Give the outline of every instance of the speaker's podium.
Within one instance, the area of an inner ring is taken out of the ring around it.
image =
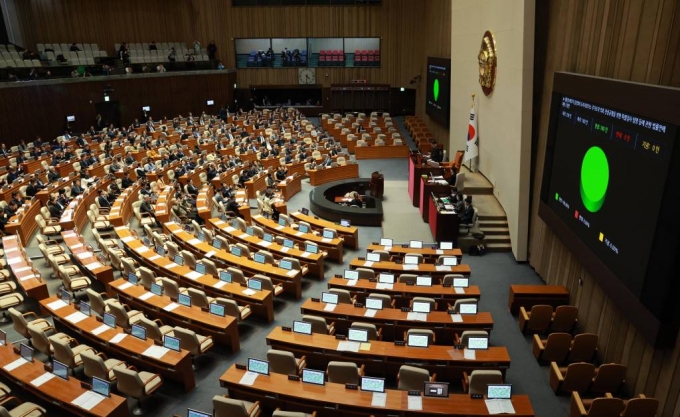
[[[371,179],[369,184],[372,197],[379,199],[382,199],[384,191],[384,175],[376,171],[372,173]]]

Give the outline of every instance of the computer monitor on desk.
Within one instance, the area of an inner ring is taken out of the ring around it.
[[[365,377],[361,377],[361,383],[360,387],[362,391],[365,391],[381,393],[385,392],[385,379],[383,378]]]
[[[187,412],[187,417],[213,417],[213,415],[209,413],[204,412],[193,409],[188,409]]]
[[[409,265],[418,265],[419,263],[419,257],[410,255],[406,255],[404,258],[404,264]]]
[[[487,398],[490,399],[508,399],[508,400],[512,398],[512,384],[488,384],[487,387]]]
[[[380,244],[381,246],[390,247],[393,245],[393,239],[387,238],[381,238],[380,240]]]
[[[293,332],[298,333],[310,335],[312,334],[312,324],[308,322],[300,321],[294,321],[293,326]]]
[[[318,385],[325,385],[325,373],[322,371],[305,368],[302,371],[302,382],[307,383]]]
[[[92,391],[105,397],[110,397],[110,384],[108,381],[101,379],[97,377],[92,377]]]
[[[378,282],[384,284],[394,284],[395,280],[395,276],[394,274],[384,273],[380,273],[378,278]]]
[[[264,375],[269,375],[269,362],[252,358],[248,358],[248,371],[253,372]]]
[[[367,252],[366,257],[366,261],[373,262],[380,262],[380,255],[379,253],[371,252]]]

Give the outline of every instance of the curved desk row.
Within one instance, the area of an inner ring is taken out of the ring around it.
[[[269,290],[255,291],[247,291],[237,283],[228,283],[221,281],[209,274],[202,275],[194,279],[195,273],[190,268],[177,265],[166,257],[159,255],[147,247],[139,240],[125,227],[116,227],[116,234],[123,242],[126,248],[126,252],[140,263],[154,271],[158,277],[168,277],[174,279],[179,283],[203,290],[209,296],[232,298],[240,304],[249,304],[254,315],[262,317],[270,322],[274,319],[272,294]]]
[[[435,260],[440,256],[453,256],[457,257],[459,262],[462,261],[462,252],[460,248],[456,248],[448,250],[445,250],[427,247],[419,248],[411,248],[406,245],[399,244],[391,246],[384,246],[374,242],[366,248],[370,252],[378,250],[386,251],[390,253],[390,255],[401,257],[410,253],[422,255],[424,259]]]
[[[13,215],[5,226],[5,230],[7,234],[15,234],[18,232],[22,242],[28,242],[38,228],[38,224],[35,220],[36,215],[40,214],[41,205],[39,201],[34,199],[20,208],[18,211],[14,216]]]
[[[113,268],[105,263],[101,258],[103,255],[95,255],[94,250],[85,242],[83,237],[73,230],[69,230],[61,233],[64,242],[68,248],[72,255],[72,259],[86,275],[104,284],[107,284],[113,281]]]
[[[329,362],[334,360],[355,362],[359,366],[364,365],[366,375],[388,377],[395,380],[402,365],[419,366],[437,374],[437,381],[445,381],[458,384],[463,372],[469,373],[475,369],[492,370],[499,370],[505,374],[510,365],[509,353],[506,347],[490,347],[485,350],[474,350],[474,359],[469,359],[464,356],[464,350],[445,345],[431,345],[426,348],[403,346],[397,346],[392,342],[374,340],[364,345],[356,352],[339,349],[341,341],[334,336],[315,333],[309,335],[285,331],[280,327],[275,327],[267,337],[267,343],[272,348],[292,352],[297,357],[306,356],[307,367],[314,369],[326,369]]]
[[[34,267],[32,262],[26,253],[19,238],[15,235],[10,235],[2,238],[3,246],[7,263],[19,286],[27,296],[36,299],[38,301],[49,297],[48,289],[45,282],[42,280],[40,272]]]
[[[358,228],[354,226],[345,227],[337,223],[322,219],[317,216],[306,215],[298,211],[296,211],[289,214],[290,217],[292,217],[298,221],[304,221],[319,229],[328,228],[336,230],[338,235],[343,238],[343,244],[357,250],[359,248],[358,233]]]
[[[311,169],[307,171],[308,177],[309,175],[311,185],[315,186],[329,182],[346,179],[359,178],[359,166],[355,163],[348,163],[345,165],[341,165],[334,167],[330,167],[322,169]]]
[[[301,313],[324,317],[327,322],[335,322],[336,333],[345,335],[352,322],[367,322],[383,327],[383,341],[404,340],[403,333],[412,328],[422,328],[434,330],[436,337],[436,344],[453,344],[453,333],[462,333],[466,330],[485,330],[491,333],[494,323],[490,312],[482,312],[472,315],[455,315],[440,311],[433,311],[427,314],[421,313],[409,313],[397,308],[384,308],[380,310],[371,310],[349,304],[336,304],[333,310],[326,310],[326,303],[318,302],[308,298],[301,307]]]
[[[249,247],[254,251],[261,250],[268,250],[275,258],[290,257],[298,259],[301,264],[307,266],[309,274],[323,280],[325,270],[324,261],[325,255],[322,253],[314,254],[295,248],[287,248],[275,242],[268,242],[256,236],[249,235],[241,231],[218,219],[213,218],[209,220],[213,226],[213,231],[218,231],[230,241],[235,242],[242,243]]]
[[[316,244],[325,251],[328,252],[328,258],[342,263],[343,255],[343,247],[344,241],[340,238],[331,239],[316,235],[312,233],[304,233],[300,232],[294,228],[282,226],[272,220],[256,214],[253,218],[253,223],[275,235],[281,235],[292,240],[303,248],[306,240],[310,241]]]
[[[396,301],[395,308],[409,307],[411,300],[415,297],[425,297],[432,298],[438,301],[438,311],[447,311],[447,304],[454,304],[456,300],[462,299],[473,298],[479,299],[481,294],[478,286],[470,286],[466,288],[443,287],[442,285],[422,286],[408,285],[404,283],[395,282],[394,284],[382,284],[365,279],[350,281],[341,277],[334,277],[329,280],[328,284],[328,288],[334,288],[343,289],[349,291],[353,296],[357,296],[357,302],[364,303],[367,296],[373,293],[387,294]]]
[[[272,280],[274,284],[282,284],[284,291],[292,295],[297,299],[301,298],[301,281],[302,271],[296,270],[286,270],[273,265],[261,264],[244,256],[236,256],[223,249],[217,249],[207,242],[202,242],[189,233],[183,230],[181,226],[173,222],[164,223],[164,226],[169,232],[176,243],[185,249],[190,251],[199,259],[203,257],[213,258],[213,260],[226,266],[233,266],[241,269],[244,273],[255,274],[261,274],[267,276]],[[218,220],[212,224],[221,227],[225,223],[218,223],[222,220]]]
[[[371,146],[356,146],[354,150],[356,160],[393,158],[407,158],[411,152],[407,145],[390,145],[378,146],[375,145]]]
[[[107,328],[94,316],[80,316],[74,305],[65,303],[55,296],[40,301],[41,308],[53,317],[56,327],[66,328],[86,339],[86,343],[99,351],[107,352],[111,356],[122,360],[139,368],[160,374],[163,378],[167,378],[181,383],[187,392],[195,388],[195,380],[190,353],[186,350],[176,351],[166,349],[165,353],[159,359],[149,355],[149,348],[154,347],[154,341],[150,339],[142,340],[127,334],[121,327]],[[116,343],[110,340],[119,335],[124,335],[122,339]]]
[[[127,403],[127,399],[114,394],[98,403],[92,408],[88,410],[72,403],[88,391],[81,386],[81,381],[75,378],[64,379],[57,377],[52,377],[40,385],[36,384],[46,373],[43,363],[37,360],[30,362],[26,361],[21,365],[10,371],[6,370],[6,366],[20,359],[19,355],[13,351],[12,345],[0,346],[0,373],[8,380],[23,388],[27,392],[62,410],[68,415],[95,417],[126,417],[130,415]]]
[[[99,190],[106,190],[112,180],[111,179],[99,180],[95,185],[90,187],[86,192],[71,201],[68,206],[64,211],[60,219],[59,224],[63,230],[70,230],[75,228],[82,229],[88,221],[87,215],[90,205],[95,203]]]
[[[483,400],[473,399],[468,395],[460,394],[452,394],[445,398],[422,397],[422,410],[408,410],[408,391],[386,390],[386,402],[384,407],[372,407],[373,393],[346,389],[344,384],[328,383],[322,386],[289,380],[287,375],[279,374],[259,375],[251,386],[240,383],[246,371],[237,369],[233,364],[220,378],[220,385],[228,390],[231,398],[252,401],[259,401],[263,407],[272,409],[279,406],[283,409],[307,412],[319,411],[321,415],[344,416],[398,416],[402,417],[443,415],[453,417],[488,416],[489,412]],[[533,417],[534,413],[528,395],[514,395],[511,400],[517,417]]]
[[[149,292],[142,285],[133,285],[122,278],[109,283],[107,290],[110,296],[116,297],[122,302],[145,312],[149,313],[150,317],[161,319],[162,323],[190,329],[203,336],[211,336],[214,343],[229,346],[234,353],[240,350],[240,344],[236,319],[230,316],[219,317],[195,306],[189,307],[177,304],[169,297],[164,295],[158,296]]]
[[[360,267],[373,269],[376,273],[384,272],[394,274],[397,276],[401,274],[411,274],[427,276],[434,278],[442,279],[446,274],[460,274],[469,277],[471,273],[471,267],[467,264],[461,264],[454,266],[437,265],[425,263],[421,263],[417,265],[409,265],[390,261],[376,262],[361,260],[357,258],[352,260],[349,265],[352,270]]]

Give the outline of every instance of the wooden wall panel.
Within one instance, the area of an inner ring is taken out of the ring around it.
[[[151,115],[156,119],[191,112],[196,115],[203,111],[216,113],[221,105],[233,102],[233,84],[237,75],[233,72],[216,72],[209,74],[193,74],[188,76],[138,77],[133,78],[113,77],[43,85],[29,84],[0,89],[0,135],[8,145],[16,144],[22,139],[30,141],[39,135],[46,141],[63,133],[66,115],[76,115],[76,121],[72,126],[77,130],[84,131],[93,123],[96,115],[93,103],[102,102],[104,85],[109,85],[116,90],[110,95],[112,101],[119,101],[121,105],[121,122],[128,125],[136,118],[141,117],[141,106],[148,105],[152,107]],[[212,99],[216,102],[214,107],[206,106],[206,99]]]
[[[569,71],[591,75],[676,87],[680,87],[680,61],[678,52],[680,45],[680,6],[676,0],[652,0],[643,2],[632,0],[554,0],[549,3],[548,45],[542,90],[542,105],[537,127],[539,136],[536,148],[537,156],[533,179],[533,199],[531,208],[530,263],[547,283],[565,285],[572,295],[573,302],[579,309],[579,324],[582,329],[597,333],[600,337],[599,351],[602,361],[625,363],[628,367],[626,386],[632,394],[642,393],[660,399],[660,417],[680,416],[680,335],[674,349],[658,350],[651,347],[624,316],[537,214],[546,144],[552,79],[554,71]]]

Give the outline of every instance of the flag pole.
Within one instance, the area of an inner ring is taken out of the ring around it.
[[[474,158],[470,160],[470,171],[474,173],[475,172],[477,171],[477,158]],[[471,108],[474,109],[475,105],[475,99],[476,95],[473,91],[471,94]]]

